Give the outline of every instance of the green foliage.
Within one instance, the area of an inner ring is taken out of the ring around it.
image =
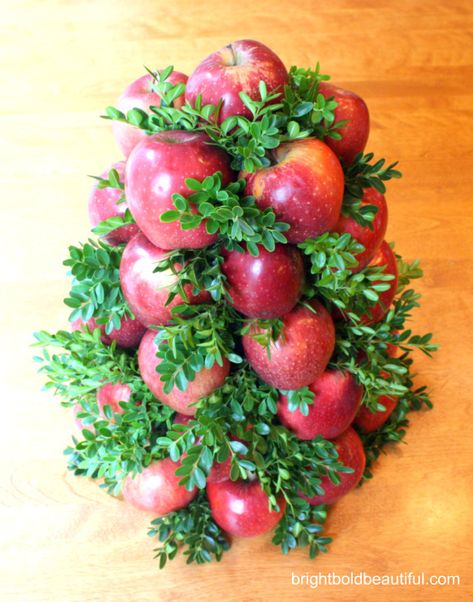
[[[327,514],[326,506],[311,506],[304,500],[300,498],[295,498],[293,506],[287,511],[276,527],[272,543],[281,546],[282,552],[286,554],[293,549],[309,547],[309,556],[312,560],[320,553],[324,553],[328,552],[327,545],[331,543],[333,538],[321,535],[323,531],[323,525],[326,520]]]
[[[240,243],[244,243],[251,254],[257,256],[259,252],[257,245],[261,245],[269,251],[274,251],[276,243],[287,243],[286,238],[282,233],[289,229],[289,225],[282,222],[277,222],[274,211],[270,208],[262,210],[256,206],[254,197],[242,195],[246,183],[244,179],[232,182],[223,188],[221,172],[217,172],[211,176],[206,177],[202,182],[190,178],[186,180],[186,184],[193,192],[187,198],[179,194],[173,194],[174,210],[169,210],[161,215],[161,221],[166,223],[178,221],[184,231],[197,228],[204,222],[208,234],[220,234],[226,248],[244,250]]]
[[[96,320],[97,324],[105,324],[105,331],[108,335],[115,329],[119,329],[121,325],[121,319],[127,316],[134,317],[125,300],[120,286],[119,267],[124,247],[113,247],[102,241],[89,240],[89,243],[69,247],[69,257],[63,262],[65,266],[69,267],[72,278],[72,286],[68,297],[64,300],[65,304],[73,310],[69,317],[70,322],[80,318],[85,322],[92,318]]]
[[[152,520],[152,526],[148,532],[149,537],[158,537],[160,544],[154,551],[161,570],[165,566],[167,561],[175,557],[180,548],[184,547],[184,555],[187,559],[187,564],[194,562],[201,564],[215,560],[220,561],[223,552],[229,549],[230,545],[221,530],[212,518],[208,502],[204,494],[200,493],[188,506],[180,510],[172,512],[165,516]]]
[[[309,406],[313,404],[315,398],[315,394],[309,389],[310,388],[306,386],[296,390],[281,390],[281,393],[287,396],[288,402],[288,408],[290,412],[294,412],[297,410],[299,410],[303,416],[308,416],[309,412]]]

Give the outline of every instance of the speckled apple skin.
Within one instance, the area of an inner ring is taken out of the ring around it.
[[[242,337],[245,354],[251,366],[265,382],[275,387],[286,390],[299,388],[310,384],[324,371],[333,352],[335,343],[335,331],[333,321],[329,313],[322,304],[312,300],[311,304],[316,313],[303,306],[298,306],[283,317],[284,326],[282,333],[276,342],[271,344],[271,357],[268,357],[267,350],[252,338],[251,334],[258,331],[255,327],[247,334]]]
[[[352,217],[341,215],[333,231],[341,234],[348,233],[366,248],[364,251],[356,255],[358,262],[358,266],[352,272],[357,272],[366,267],[373,258],[380,246],[385,236],[388,220],[388,209],[385,196],[372,188],[369,188],[364,190],[361,206],[371,205],[376,206],[378,210],[370,227],[368,226],[363,227]]]
[[[295,305],[300,297],[304,281],[304,268],[301,253],[295,248],[287,245],[277,244],[274,252],[269,252],[263,247],[259,245],[259,257],[254,257],[249,252],[229,251],[224,250],[223,254],[225,259],[222,265],[222,270],[227,279],[226,288],[232,299],[231,303],[238,311],[251,318],[271,319],[279,317],[289,312]]]
[[[334,228],[340,215],[344,190],[344,174],[340,163],[333,151],[323,142],[314,137],[282,144],[273,151],[274,165],[258,169],[255,173],[241,172],[240,176],[247,180],[246,194],[254,196],[257,204],[261,209],[272,208],[279,220],[287,223],[292,227],[284,234],[290,244],[299,243],[310,237],[316,237]]]
[[[279,511],[270,511],[268,497],[264,492],[258,480],[240,480],[234,481],[227,480],[217,483],[208,483],[206,488],[212,515],[216,523],[231,536],[250,537],[263,534],[273,529],[283,516],[286,505],[284,498],[278,499]]]
[[[196,412],[196,408],[191,405],[203,397],[210,395],[214,390],[222,385],[229,372],[230,366],[228,360],[224,359],[223,366],[219,366],[216,362],[211,369],[204,368],[196,374],[195,379],[189,383],[185,392],[174,387],[169,394],[164,392],[164,384],[160,379],[160,374],[155,370],[161,361],[156,355],[157,346],[154,340],[157,334],[156,330],[148,330],[141,341],[138,352],[138,361],[140,373],[145,383],[154,395],[164,404],[183,414],[193,416]]]
[[[319,435],[326,439],[334,439],[348,428],[354,419],[359,408],[363,394],[363,387],[358,384],[352,374],[338,370],[325,370],[314,382],[309,385],[309,389],[315,394],[315,399],[309,407],[309,414],[305,417],[298,409],[293,412],[288,409],[288,397],[282,394],[278,403],[278,416],[282,424],[291,430],[299,438],[303,440],[311,440]]]
[[[162,272],[153,272],[157,264],[167,257],[168,253],[152,244],[143,234],[139,233],[128,243],[123,253],[120,265],[120,280],[123,293],[128,304],[136,317],[146,326],[168,324],[172,317],[171,312],[172,308],[182,304],[184,300],[180,294],[176,295],[169,305],[165,305],[169,294],[169,287],[177,281],[177,276],[170,270]],[[184,286],[189,305],[208,302],[212,299],[206,290],[196,296],[192,294],[193,286],[188,284]],[[175,264],[178,271],[182,266]]]
[[[345,126],[337,130],[343,138],[339,141],[329,137],[325,139],[326,144],[331,148],[342,161],[347,166],[351,164],[358,153],[364,150],[368,139],[370,128],[370,121],[368,108],[363,99],[353,92],[331,84],[326,82],[320,82],[319,91],[326,99],[333,96],[338,105],[334,111],[335,119],[335,123],[344,120],[348,122]]]
[[[220,124],[226,118],[239,115],[251,118],[252,114],[239,97],[240,92],[244,92],[251,98],[255,100],[261,100],[259,89],[259,81],[265,81],[268,92],[277,91],[283,93],[284,87],[288,80],[288,73],[280,58],[270,49],[262,43],[251,40],[240,40],[226,46],[210,55],[202,61],[190,76],[186,88],[185,98],[193,105],[198,95],[201,95],[203,104],[217,104],[222,98],[223,102],[219,117]]]
[[[152,463],[133,478],[129,475],[125,479],[123,487],[123,495],[126,502],[143,511],[152,512],[156,516],[162,516],[168,513],[186,507],[195,496],[198,490],[187,491],[185,487],[178,485],[181,477],[175,476],[175,472],[181,465],[167,458]]]
[[[379,293],[379,300],[365,315],[361,317],[362,324],[372,324],[378,322],[384,318],[388,311],[394,299],[396,292],[399,278],[396,258],[391,248],[387,242],[383,241],[378,250],[368,265],[377,267],[386,266],[383,272],[394,275],[396,277],[389,282],[390,286],[388,290]]]
[[[342,434],[333,441],[336,446],[340,461],[345,465],[353,469],[354,473],[339,473],[341,481],[338,486],[333,484],[327,476],[321,477],[321,485],[324,490],[324,495],[315,496],[310,498],[301,494],[301,497],[306,500],[312,505],[327,504],[332,504],[336,502],[354,488],[358,484],[362,477],[366,463],[366,458],[362,442],[359,436],[351,426]]]
[[[131,389],[127,384],[117,383],[107,383],[100,387],[97,392],[97,402],[101,415],[103,415],[103,409],[105,405],[109,405],[114,413],[122,414],[124,410],[119,404],[121,402],[129,402],[131,395]]]
[[[384,425],[389,418],[396,407],[399,399],[396,397],[387,396],[383,395],[378,398],[378,403],[382,404],[387,409],[374,412],[372,412],[365,406],[360,407],[355,420],[355,424],[365,433],[369,433],[379,429],[380,427]]]
[[[146,74],[129,84],[122,94],[119,98],[115,106],[126,115],[128,111],[134,108],[140,109],[148,113],[150,106],[159,106],[161,101],[160,96],[152,91],[153,78],[150,74]],[[127,158],[136,144],[146,137],[144,130],[126,123],[116,121],[112,121],[112,129],[115,139],[125,158]],[[174,70],[170,75],[167,81],[174,85],[187,82],[187,76]],[[180,109],[184,103],[184,94],[174,101],[173,106]]]
[[[104,344],[109,345],[115,340],[118,346],[124,348],[134,348],[138,346],[147,328],[138,320],[126,316],[121,319],[121,325],[120,329],[114,329],[109,335],[105,334],[105,325],[98,325],[94,318],[89,319],[86,324],[92,333],[97,327],[102,331],[101,339]],[[76,330],[83,329],[84,323],[80,318],[71,323],[71,330]]]
[[[171,197],[175,192],[187,197],[192,193],[185,183],[186,178],[194,178],[200,181],[218,171],[222,173],[223,185],[229,184],[233,177],[229,157],[221,148],[208,144],[209,139],[205,134],[198,132],[174,131],[163,131],[148,137],[141,141],[131,152],[126,165],[125,188],[127,201],[131,212],[143,233],[156,246],[165,250],[180,248],[201,248],[213,243],[218,236],[206,233],[205,222],[190,230],[183,230],[179,222],[165,223],[160,220],[160,216],[167,210],[176,210]]]
[[[121,190],[109,187],[101,189],[94,185],[90,194],[88,204],[89,220],[92,227],[96,227],[99,223],[109,218],[118,216],[123,217],[127,208],[126,202],[116,204],[122,194]],[[129,225],[120,227],[103,237],[111,245],[116,245],[128,242],[139,230],[136,224]],[[101,178],[107,179],[110,170],[114,169],[118,172],[121,182],[124,178],[125,162],[121,161],[113,164],[101,174]]]

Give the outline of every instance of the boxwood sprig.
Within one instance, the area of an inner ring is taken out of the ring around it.
[[[184,231],[193,229],[205,223],[206,231],[210,234],[219,234],[226,248],[231,249],[237,248],[242,250],[241,244],[245,243],[249,252],[254,255],[259,255],[258,244],[270,251],[274,251],[276,243],[286,243],[287,240],[283,233],[289,229],[289,225],[283,222],[278,222],[273,210],[269,208],[262,210],[257,207],[254,197],[243,195],[246,182],[242,179],[223,186],[221,173],[217,172],[201,181],[190,178],[185,181],[189,189],[193,191],[187,198],[177,193],[172,196],[175,209],[164,212],[160,217],[161,221],[166,223],[178,221]]]
[[[187,565],[194,562],[201,564],[215,560],[220,561],[224,552],[229,549],[230,544],[212,517],[208,501],[204,493],[200,493],[190,503],[187,507],[151,521],[151,527],[148,532],[149,536],[158,539],[160,545],[154,549],[155,556],[158,560],[160,569],[164,568],[168,560],[174,559],[179,550],[183,550]]]
[[[86,322],[93,317],[98,324],[105,324],[105,333],[110,334],[112,330],[120,328],[122,319],[126,316],[133,317],[131,310],[125,300],[120,285],[119,268],[124,246],[113,247],[102,241],[97,241],[90,239],[87,243],[69,247],[69,257],[62,263],[69,268],[72,279],[72,285],[69,295],[63,302],[73,310],[69,317],[70,321],[80,319]]]

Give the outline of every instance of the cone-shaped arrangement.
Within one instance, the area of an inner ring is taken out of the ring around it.
[[[284,551],[307,546],[311,557],[326,551],[330,539],[321,532],[328,508],[372,475],[373,465],[384,445],[404,437],[410,411],[431,405],[426,390],[413,387],[411,350],[418,349],[428,354],[435,350],[430,334],[416,335],[404,324],[420,299],[408,283],[422,274],[417,261],[406,264],[385,239],[388,217],[386,182],[401,175],[395,166],[364,152],[369,136],[369,112],[359,95],[328,82],[319,69],[287,68],[273,51],[256,40],[239,40],[206,57],[188,78],[171,67],[149,72],[130,84],[106,114],[123,157],[97,177],[89,198],[89,213],[94,236],[87,243],[70,247],[66,264],[73,282],[66,303],[71,309],[71,328],[51,334],[40,330],[35,336],[43,354],[36,358],[51,387],[73,412],[78,430],[67,453],[72,472],[95,479],[112,495],[122,493],[126,502],[154,516],[150,533],[160,540],[156,552],[161,567],[182,548],[189,562],[217,561],[229,547],[229,536],[253,537],[273,530],[272,541]]]

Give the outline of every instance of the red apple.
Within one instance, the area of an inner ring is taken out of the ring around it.
[[[387,282],[389,289],[379,294],[379,301],[373,306],[367,312],[361,319],[362,324],[372,324],[381,321],[385,316],[389,310],[389,308],[393,301],[395,296],[398,284],[398,271],[396,258],[391,248],[387,242],[383,241],[377,252],[367,266],[379,267],[386,266],[382,273],[394,275],[394,279]]]
[[[244,92],[254,100],[261,100],[259,88],[259,82],[264,80],[269,94],[273,91],[284,93],[284,86],[288,80],[287,70],[277,55],[270,49],[261,43],[253,40],[239,40],[210,55],[202,61],[190,76],[187,84],[185,98],[193,105],[200,94],[203,104],[217,104],[222,100],[222,105],[219,116],[219,123],[229,117],[238,115],[251,118],[252,114],[242,101],[240,97],[240,92]]]
[[[310,303],[314,311],[302,305],[298,306],[283,317],[283,330],[277,341],[271,344],[269,357],[266,348],[259,344],[251,335],[260,331],[256,325],[252,326],[250,332],[242,337],[243,346],[247,358],[251,366],[264,381],[270,385],[282,389],[296,389],[310,384],[324,371],[333,352],[335,343],[335,333],[333,321],[329,313],[322,304],[315,300]]]
[[[334,485],[327,475],[321,478],[321,485],[324,490],[324,495],[315,496],[310,498],[302,494],[301,497],[307,500],[311,505],[328,504],[333,504],[355,487],[362,478],[366,462],[364,448],[361,439],[351,426],[342,434],[333,441],[336,447],[340,461],[346,466],[351,468],[355,471],[351,473],[339,473],[341,481],[339,485]]]
[[[100,417],[105,418],[104,410],[103,409],[105,405],[110,406],[113,412],[116,413],[122,414],[124,410],[119,404],[120,401],[129,402],[131,395],[131,390],[128,385],[120,383],[106,383],[97,390],[96,399]],[[89,430],[93,432],[94,428],[90,425],[86,425],[77,415],[83,411],[82,406],[77,402],[72,409],[76,425],[81,431],[85,429]]]
[[[179,278],[170,270],[153,272],[159,262],[167,257],[168,253],[153,245],[143,234],[139,233],[126,246],[120,264],[120,280],[123,293],[128,304],[139,321],[147,326],[167,324],[172,318],[171,309],[185,302],[182,296],[178,294],[167,306],[166,304],[170,288]],[[198,295],[192,295],[193,286],[187,283],[184,288],[190,304],[204,303],[211,300],[210,294],[205,290]],[[180,270],[182,266],[175,264],[176,270]]]
[[[153,78],[150,74],[146,74],[129,84],[117,101],[116,107],[126,115],[128,111],[134,108],[140,109],[148,113],[150,106],[160,106],[161,100],[160,96],[152,90]],[[113,133],[117,143],[126,158],[137,143],[147,136],[143,130],[126,123],[113,120],[112,125]],[[187,76],[174,70],[166,80],[174,85],[181,83],[185,84],[187,80]],[[184,103],[184,94],[174,101],[173,106],[180,109]]]
[[[379,429],[388,419],[397,405],[398,401],[397,397],[383,395],[378,398],[378,403],[382,404],[387,409],[372,412],[365,406],[360,407],[355,420],[355,424],[365,433],[369,433]]]
[[[118,216],[123,217],[127,208],[127,202],[117,203],[123,193],[120,189],[108,187],[104,188],[99,188],[95,184],[90,194],[88,207],[90,222],[93,228],[103,221],[112,217]],[[136,224],[123,226],[103,237],[110,245],[116,245],[127,242],[140,230]],[[124,178],[125,162],[122,161],[112,164],[109,169],[105,170],[101,175],[102,179],[107,179],[110,170],[114,169],[118,172],[121,182]]]
[[[140,228],[148,239],[159,248],[166,250],[181,248],[199,248],[207,246],[216,240],[217,236],[208,234],[205,227],[205,222],[196,228],[189,230],[183,230],[179,222],[163,223],[160,218],[164,212],[176,209],[171,198],[175,192],[187,197],[192,193],[185,183],[186,178],[194,178],[200,181],[218,171],[222,173],[224,186],[229,183],[233,176],[228,155],[219,147],[209,144],[209,139],[204,133],[181,131],[162,131],[143,140],[132,150],[126,165],[125,187],[127,200],[131,212]]]
[[[384,195],[372,188],[366,188],[363,194],[361,206],[372,205],[378,208],[371,226],[360,226],[353,217],[341,215],[333,231],[341,234],[348,233],[361,244],[365,247],[364,251],[356,255],[358,261],[358,265],[353,271],[359,271],[366,267],[372,259],[379,248],[384,238],[386,231],[388,219],[388,210],[386,201]]]
[[[295,305],[300,297],[304,280],[304,268],[301,253],[295,248],[287,245],[277,244],[274,252],[269,252],[260,245],[258,257],[254,257],[247,251],[243,252],[235,251],[224,251],[225,260],[222,266],[222,270],[227,279],[227,289],[232,299],[231,303],[238,311],[251,318],[269,319],[278,317],[290,311]]]
[[[193,417],[189,415],[181,414],[183,413],[176,412],[173,418],[173,423],[176,424],[180,424],[187,425],[191,421]]]
[[[189,383],[186,391],[181,391],[175,386],[169,394],[164,392],[164,385],[156,369],[162,360],[156,356],[158,349],[154,339],[158,333],[154,330],[148,330],[141,341],[138,352],[138,359],[139,369],[143,380],[154,395],[164,404],[185,415],[195,415],[196,407],[191,405],[200,399],[209,395],[217,388],[223,384],[230,368],[228,360],[224,359],[223,366],[219,366],[216,362],[210,369],[204,368],[197,373],[194,380]]]
[[[294,432],[297,437],[304,440],[311,440],[319,435],[326,439],[333,439],[338,436],[348,428],[354,419],[360,405],[363,394],[363,387],[357,383],[353,375],[348,372],[343,372],[339,370],[327,370],[317,377],[315,381],[309,385],[309,389],[316,395],[313,404],[309,405],[309,414],[305,417],[298,408],[291,412],[288,407],[288,399],[286,395],[282,395],[278,403],[278,415],[282,424]]]
[[[272,208],[279,220],[288,223],[291,227],[285,234],[289,242],[293,244],[299,243],[310,237],[315,237],[333,229],[339,219],[344,191],[344,174],[339,161],[331,149],[319,139],[310,138],[282,144],[273,151],[274,165],[258,169],[254,174],[242,172],[241,176],[247,180],[246,194],[254,196],[257,204],[261,209]]]
[[[269,511],[269,498],[263,490],[258,480],[239,480],[235,481],[227,480],[216,483],[207,483],[207,493],[212,515],[216,523],[224,530],[231,535],[245,537],[257,536],[267,532],[274,528],[282,517],[284,513],[286,505],[284,498],[278,499],[279,511]]]
[[[136,348],[140,342],[142,337],[147,328],[136,319],[126,316],[121,319],[121,325],[119,329],[115,329],[109,334],[105,334],[105,325],[102,324],[98,325],[93,317],[85,323],[92,333],[98,327],[102,333],[101,339],[104,344],[111,345],[114,340],[120,348]],[[80,318],[71,323],[71,330],[84,330],[84,322]]]
[[[368,140],[370,125],[369,112],[366,104],[361,97],[354,93],[326,82],[321,82],[319,89],[320,93],[326,98],[333,97],[338,104],[334,112],[335,118],[335,122],[346,120],[347,124],[338,130],[343,139],[337,140],[326,136],[325,140],[326,144],[332,149],[345,165],[350,165],[358,153],[363,151]]]
[[[149,512],[153,512],[155,516],[161,516],[184,507],[195,497],[197,490],[189,491],[178,483],[182,478],[174,474],[180,465],[167,458],[153,462],[134,477],[128,475],[124,481],[123,494],[125,501],[139,509]]]

